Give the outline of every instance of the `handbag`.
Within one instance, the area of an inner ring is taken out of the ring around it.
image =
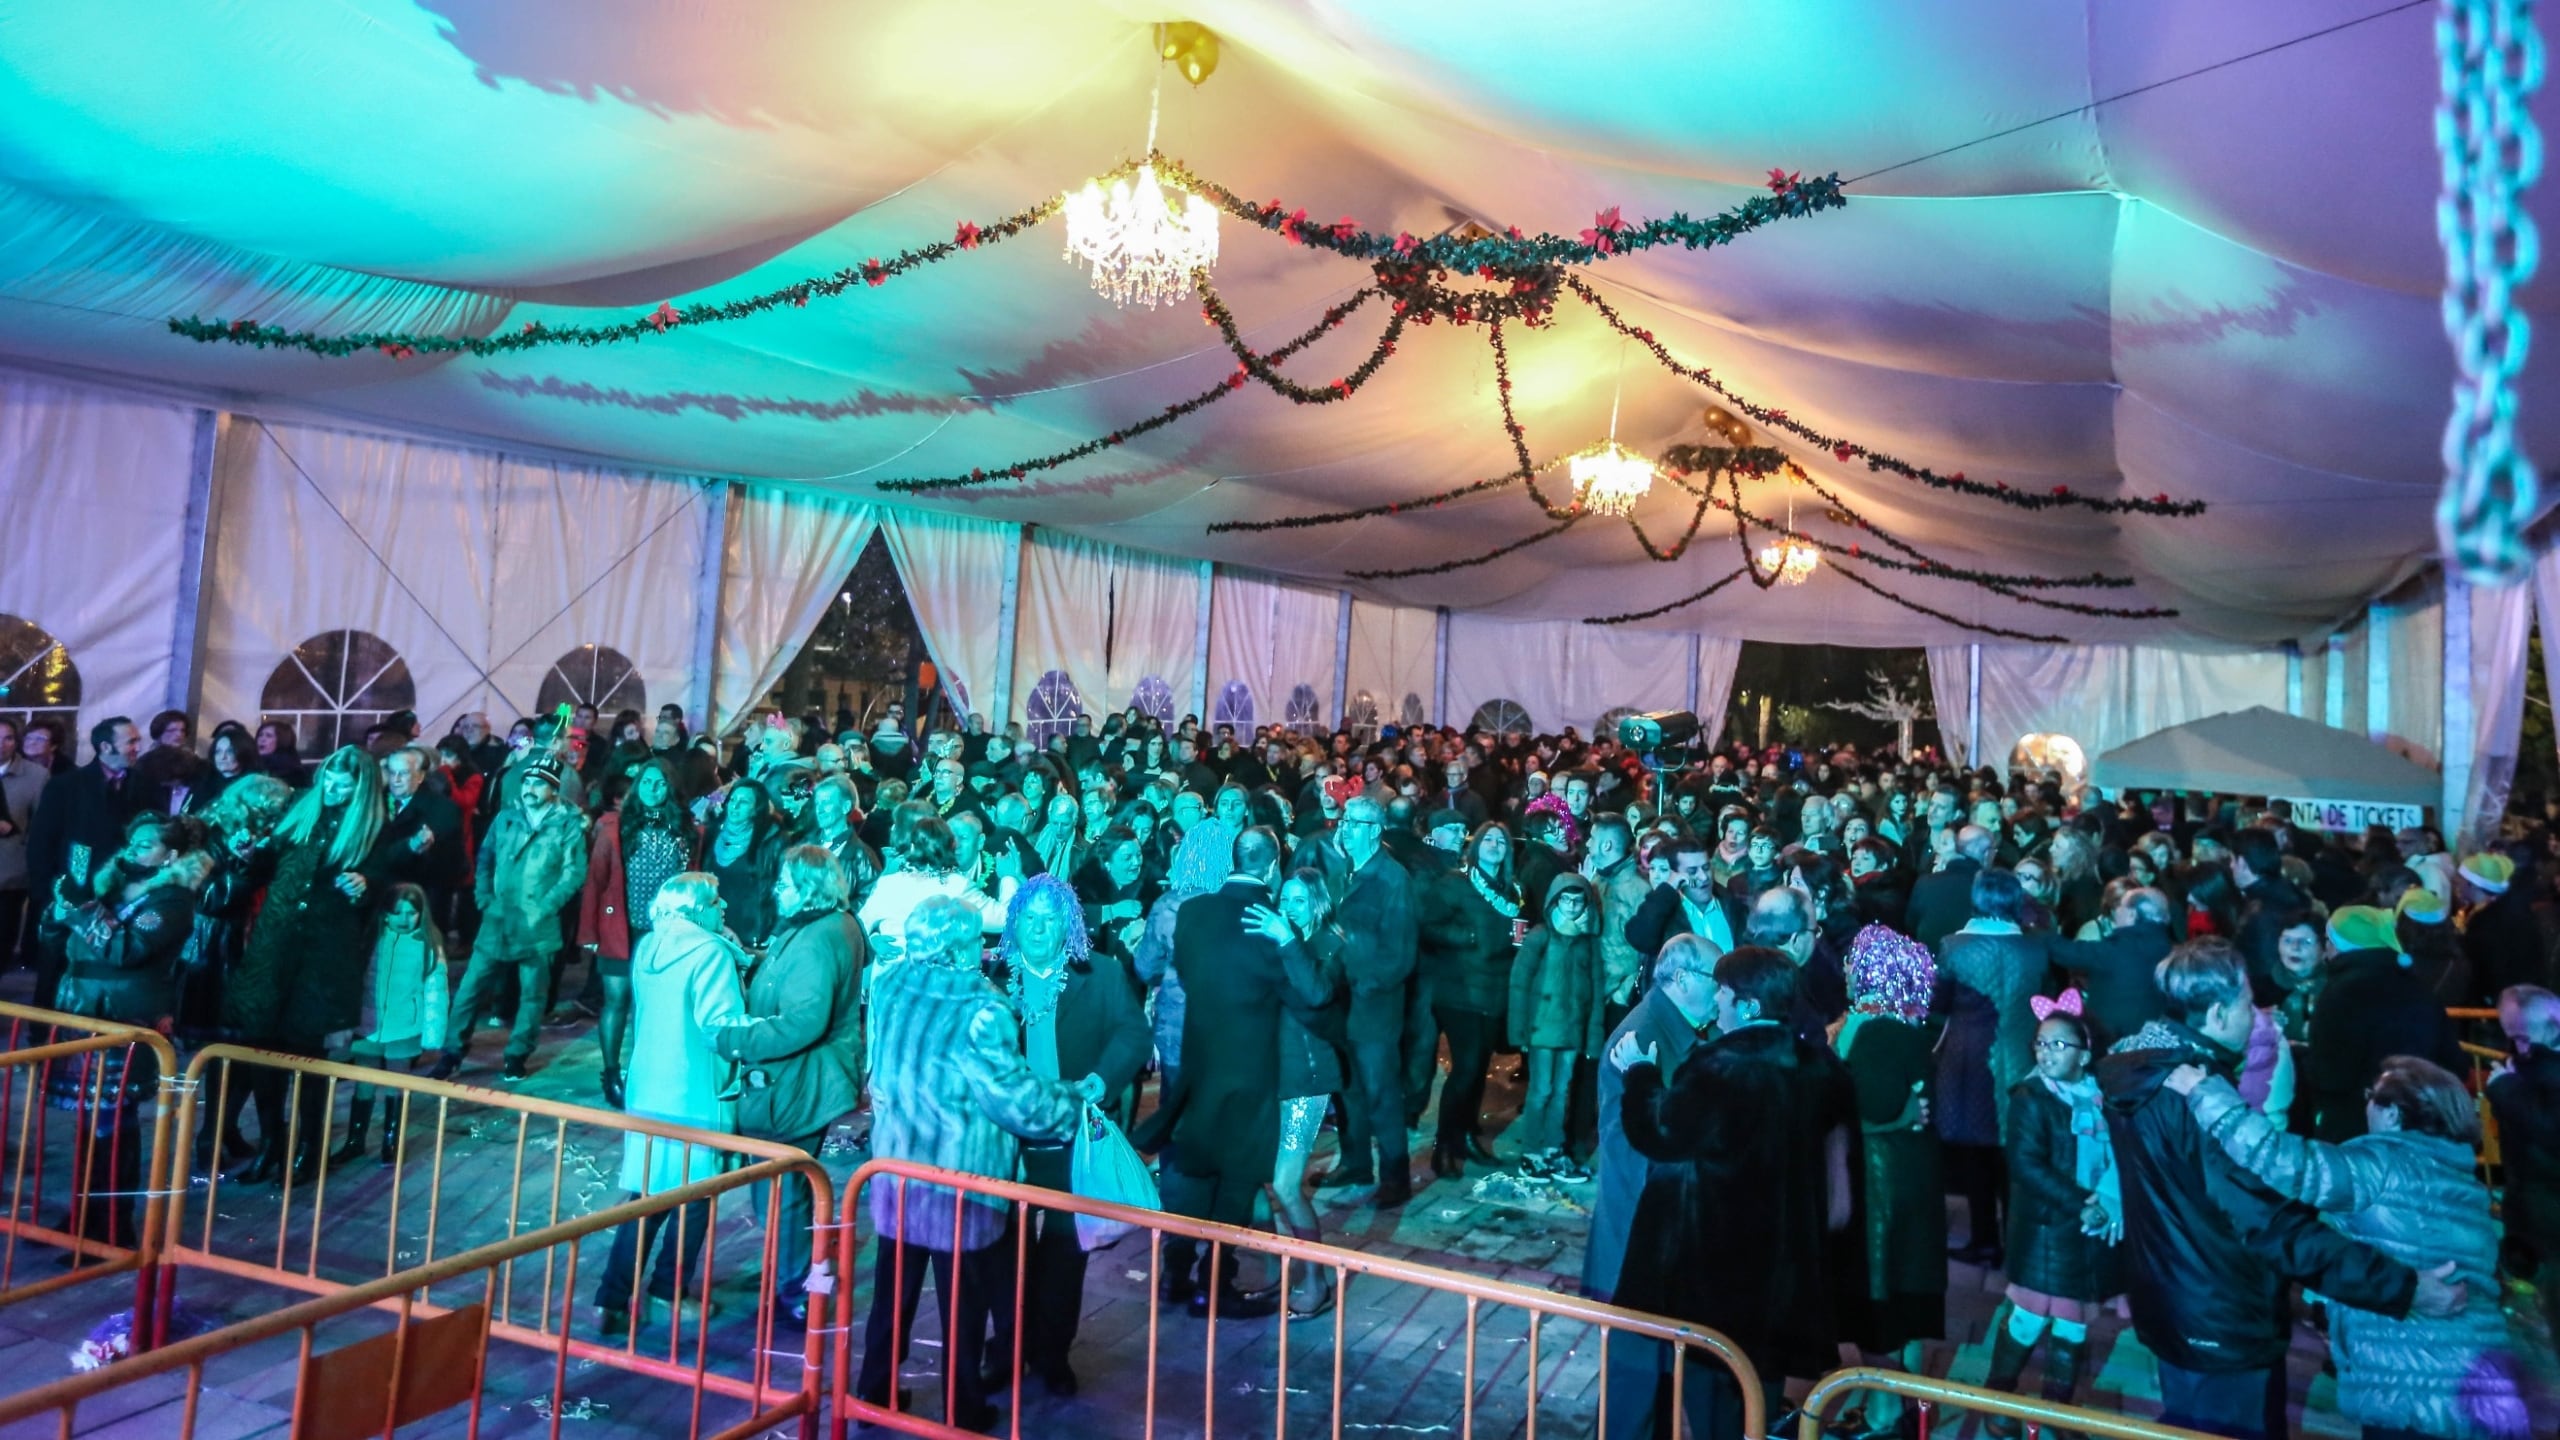
[[[1150,1210],[1162,1208],[1155,1180],[1142,1157],[1121,1131],[1100,1109],[1088,1101],[1083,1107],[1073,1143],[1070,1174],[1070,1192],[1082,1198]],[[1078,1212],[1074,1219],[1080,1248],[1088,1252],[1106,1247],[1138,1227],[1129,1223]]]

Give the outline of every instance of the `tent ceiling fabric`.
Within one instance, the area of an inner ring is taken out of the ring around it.
[[[789,481],[860,500],[879,479],[990,467],[1113,429],[1211,383],[1233,363],[1187,309],[1119,312],[1091,293],[1050,228],[839,300],[633,344],[475,359],[330,361],[184,343],[161,326],[175,312],[324,327],[484,331],[761,291],[933,239],[1075,184],[1141,145],[1152,7],[1073,0],[714,7],[678,0],[97,1],[0,6],[0,353],[29,364],[683,473]],[[1757,400],[1910,461],[2017,486],[2202,497],[2215,508],[2193,521],[2017,511],[1790,451],[1882,522],[1957,565],[2137,575],[2139,602],[2179,607],[2177,623],[2095,620],[2030,609],[1954,582],[1878,576],[1952,616],[2085,639],[2252,645],[2323,632],[2424,564],[2452,364],[2437,315],[2432,7],[2420,6],[1850,185],[1849,208],[1776,224],[1721,250],[1618,258],[1586,272],[1636,321]],[[1423,235],[1467,219],[1571,234],[1596,211],[1714,213],[1754,193],[1769,166],[1854,177],[2371,13],[2385,0],[2268,0],[1646,3],[1575,11],[1437,0],[1200,0],[1189,13],[1224,37],[1218,74],[1165,92],[1163,148],[1243,193]],[[1415,330],[1378,380],[1348,404],[1301,410],[1259,391],[1050,476],[922,504],[1315,580],[1470,556],[1546,523],[1515,493],[1332,528],[1209,536],[1206,525],[1388,500],[1507,470],[1481,331]],[[1355,587],[1371,600],[1574,618],[1666,603],[1733,568],[1729,538],[1659,566],[1606,521],[1473,570]],[[1651,624],[1771,639],[1895,645],[1966,637],[1824,574],[1794,591],[1734,586]],[[1601,438],[1623,345],[1571,304],[1554,328],[1512,336],[1521,417],[1542,456]],[[1227,221],[1217,281],[1259,343],[1296,331],[1367,272]],[[1702,438],[1700,390],[1627,354],[1621,437],[1647,451]],[[1364,353],[1379,317],[1366,312],[1291,368],[1320,382]],[[2526,374],[2524,443],[2559,453],[2549,355]],[[1679,496],[1660,494],[1638,512],[1657,536],[1686,522]]]

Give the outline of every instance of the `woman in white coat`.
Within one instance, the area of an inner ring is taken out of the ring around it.
[[[666,881],[650,905],[650,928],[632,957],[632,1056],[645,1058],[626,1075],[626,1111],[632,1116],[726,1134],[737,1131],[731,1061],[722,1059],[714,1042],[719,1031],[749,1024],[740,977],[746,954],[725,929],[717,879],[706,873],[686,872]],[[600,1327],[610,1335],[626,1334],[632,1323],[632,1291],[640,1268],[656,1253],[647,1298],[677,1301],[704,1288],[702,1278],[688,1274],[679,1286],[679,1267],[690,1273],[714,1214],[710,1203],[698,1202],[618,1227],[596,1293]],[[636,1134],[626,1135],[620,1183],[623,1189],[645,1196],[717,1175],[727,1168],[729,1153]],[[657,1243],[671,1213],[677,1217],[678,1238],[661,1249]]]

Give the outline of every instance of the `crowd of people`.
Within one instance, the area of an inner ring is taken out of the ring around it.
[[[471,714],[430,745],[405,713],[310,764],[285,723],[222,724],[200,750],[188,715],[97,723],[79,764],[60,736],[0,719],[0,941],[36,972],[38,1004],[276,1050],[457,1075],[484,1023],[505,1026],[498,1080],[526,1078],[546,1019],[594,1018],[603,1106],[802,1146],[867,1108],[872,1154],[1064,1191],[1077,1126],[1100,1113],[1159,1161],[1163,1207],[1196,1218],[1321,1238],[1326,1209],[1403,1206],[1422,1188],[1493,1169],[1588,1198],[1587,1294],[1723,1330],[1771,1384],[1836,1368],[1843,1347],[1909,1369],[1946,1330],[1951,1265],[2001,1273],[1988,1384],[2070,1399],[2096,1362],[2103,1317],[2120,1311],[2158,1362],[2167,1420],[2220,1434],[2283,1435],[2297,1291],[2319,1298],[2345,1411],[2371,1434],[2461,1440],[2526,1434],[2531,1337],[2501,1307],[2506,1281],[2531,1281],[2560,1321],[2560,1000],[2550,991],[2556,854],[2544,829],[2459,857],[2426,830],[2332,836],[2298,826],[2282,801],[2082,794],[2057,775],[2006,775],[1889,753],[1627,752],[1613,738],[1389,729],[1374,737],[1159,722],[1133,710],[1028,743],[1017,726],[910,729],[896,706],[872,725],[764,715],[724,747],[668,709],[491,724]],[[993,1395],[1028,1378],[1069,1396],[1086,1258],[1073,1216],[922,1186],[874,1188],[877,1273],[858,1392],[885,1404],[927,1277],[947,1304],[956,1424],[988,1423]],[[198,1137],[198,1161],[249,1185],[395,1153],[399,1115],[359,1087],[333,1126],[270,1073]],[[1163,1299],[1226,1320],[1325,1315],[1339,1297],[1307,1266],[1286,1294],[1177,1238],[1164,1241]],[[666,1297],[707,1223],[623,1231],[594,1301],[609,1331]],[[2478,1177],[2479,1106],[2447,1007],[2495,1007],[2511,1054],[2484,1087],[2505,1144],[2502,1206]],[[1622,1340],[1607,1371],[1612,1434],[1645,1435],[1670,1403],[1673,1355]],[[1681,1394],[1698,1434],[1738,1434],[1743,1397],[1723,1368],[1693,1361]],[[716,1159],[633,1143],[621,1179],[642,1194],[699,1178]],[[805,1316],[810,1218],[783,1196],[779,1303]],[[1487,1093],[1515,1055],[1522,1100],[1506,1130]],[[1878,1435],[1911,1423],[1883,1396],[1861,1418]]]

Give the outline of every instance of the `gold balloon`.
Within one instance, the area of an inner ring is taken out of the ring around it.
[[[1220,46],[1215,33],[1197,22],[1164,22],[1157,27],[1159,53],[1162,59],[1174,62],[1185,78],[1195,87],[1204,82],[1215,70],[1219,62]]]
[[[1709,432],[1730,445],[1738,447],[1749,445],[1752,435],[1749,426],[1737,416],[1722,407],[1710,405],[1703,410],[1703,424]]]

